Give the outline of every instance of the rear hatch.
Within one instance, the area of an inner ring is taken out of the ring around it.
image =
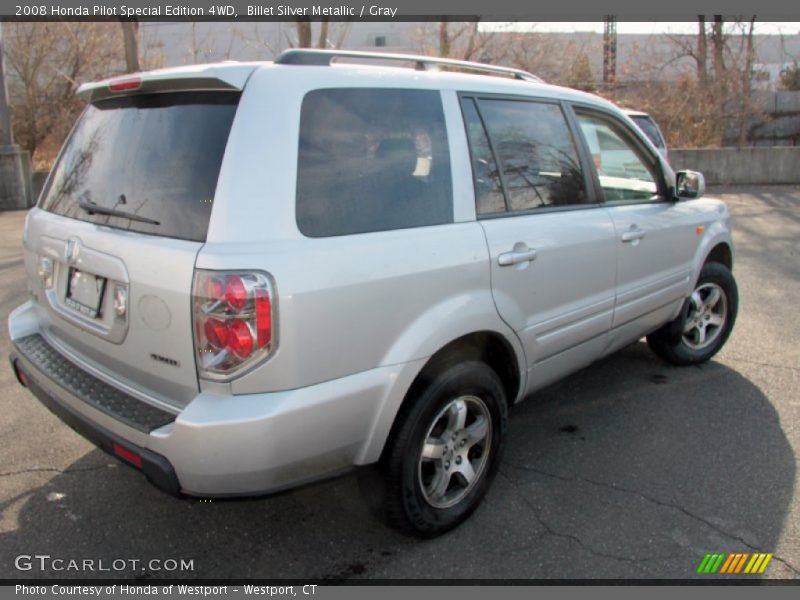
[[[219,172],[240,95],[238,86],[220,83],[201,89],[187,89],[186,78],[171,81],[160,76],[155,82],[124,84],[122,94],[106,93],[105,86],[94,86],[87,91],[91,101],[75,127],[50,176],[37,208],[29,216],[25,241],[27,270],[38,302],[48,313],[46,332],[52,343],[135,395],[180,408],[190,401],[198,391],[191,318],[192,279],[196,255],[206,238]]]

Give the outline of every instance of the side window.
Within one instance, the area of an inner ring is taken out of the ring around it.
[[[605,201],[610,202],[626,201],[639,202],[658,199],[658,183],[652,168],[635,152],[633,142],[619,127],[604,119],[590,115],[578,114],[577,117],[595,166],[603,193]]]
[[[310,237],[325,237],[451,223],[453,219],[451,169],[441,96],[437,91],[361,88],[313,90],[304,97],[301,110],[297,181],[296,218],[300,232]]]
[[[538,208],[575,205],[587,202],[585,182],[574,143],[563,113],[559,104],[527,101],[480,99],[478,106],[502,169],[502,177],[509,211],[525,211]]]
[[[479,215],[502,212],[506,210],[505,201],[498,169],[484,128],[473,99],[467,98],[462,100],[462,110],[470,149],[475,191],[477,211]]]

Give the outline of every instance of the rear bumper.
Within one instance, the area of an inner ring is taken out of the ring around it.
[[[110,454],[119,456],[114,450],[121,447],[139,458],[139,464],[128,463],[142,471],[151,483],[171,495],[179,495],[180,487],[174,468],[166,458],[145,448],[140,447],[102,427],[62,402],[40,384],[42,373],[35,368],[32,363],[16,352],[9,357],[18,380],[24,377],[24,384],[38,400],[70,427],[103,450]]]
[[[16,369],[22,371],[33,394],[63,421],[104,450],[125,458],[125,452],[115,451],[114,443],[142,458],[140,468],[153,484],[172,494],[181,493],[197,496],[221,496],[271,493],[336,474],[357,465],[373,462],[378,458],[400,402],[423,361],[379,368],[296,390],[240,396],[200,393],[167,423],[148,417],[149,426],[142,426],[141,412],[125,408],[125,399],[107,402],[107,394],[98,396],[98,386],[113,386],[113,380],[84,384],[83,379],[99,369],[83,369],[79,359],[50,344],[44,332],[14,326],[14,319],[30,321],[34,307],[26,304],[13,312],[9,319],[13,348],[11,360]],[[37,334],[52,352],[59,352],[57,360],[69,361],[74,374],[66,381],[30,352],[26,339]],[[77,389],[73,384],[76,378],[82,383]]]

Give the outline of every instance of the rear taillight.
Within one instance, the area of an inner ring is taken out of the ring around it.
[[[199,376],[215,379],[227,378],[244,368],[254,365],[269,356],[275,350],[275,303],[274,288],[268,275],[260,272],[228,272],[196,270],[193,288],[193,313],[197,362]]]

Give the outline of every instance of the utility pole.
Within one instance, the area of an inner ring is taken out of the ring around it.
[[[31,207],[31,163],[29,153],[14,143],[12,124],[8,99],[7,85],[5,75],[5,55],[3,45],[2,22],[0,22],[0,125],[2,129],[2,146],[0,146],[0,210],[7,209],[25,209]]]
[[[5,55],[3,43],[2,24],[0,20],[0,123],[3,133],[3,146],[12,146],[14,143],[13,136],[13,132],[8,102],[8,94],[5,73]]]
[[[607,85],[613,85],[616,81],[616,64],[617,42],[616,17],[608,15],[604,20],[603,57],[603,82]]]

